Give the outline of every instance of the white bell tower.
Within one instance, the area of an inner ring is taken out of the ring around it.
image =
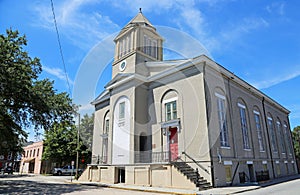
[[[146,76],[149,74],[147,69],[144,64],[144,62],[151,61],[162,61],[163,54],[162,51],[162,44],[163,40],[161,36],[157,33],[155,28],[142,13],[140,8],[140,11],[121,31],[114,40],[116,45],[113,65],[112,78],[113,78],[119,73],[137,73]]]

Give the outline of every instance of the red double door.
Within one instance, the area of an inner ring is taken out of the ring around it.
[[[173,161],[177,159],[178,157],[178,132],[176,127],[172,128],[169,129],[170,134],[169,141],[169,147],[171,154],[171,160]]]

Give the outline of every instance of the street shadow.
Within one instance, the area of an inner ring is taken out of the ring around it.
[[[68,184],[46,183],[41,183],[33,181],[12,180],[6,179],[8,180],[1,180],[0,183],[0,194],[13,194],[26,195],[30,194],[34,195],[45,194],[58,195],[66,193],[76,192],[85,191],[83,190],[98,189],[102,187],[97,186],[88,186],[76,184]]]
[[[10,178],[25,177],[32,177],[35,175],[21,174],[23,175],[19,174],[0,174],[0,178]]]

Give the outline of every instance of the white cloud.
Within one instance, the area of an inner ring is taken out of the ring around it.
[[[290,121],[291,129],[292,129],[297,126],[299,126],[300,116],[300,108],[299,104],[294,104],[287,106],[291,112],[290,115]]]
[[[60,79],[60,80],[67,81],[67,78],[63,70],[59,68],[52,68],[45,66],[43,66],[43,70],[49,74],[54,76]],[[71,85],[74,83],[68,76],[68,80]]]
[[[180,19],[182,23],[184,23],[195,32],[199,32],[196,34],[201,35],[203,34],[203,27],[204,19],[200,10],[195,8],[194,5],[194,3],[190,2],[192,3],[184,3],[180,5],[180,11],[181,19]]]
[[[59,2],[54,5],[55,14],[59,32],[65,37],[67,37],[72,43],[80,48],[85,50],[89,49],[93,46],[100,40],[106,37],[112,33],[119,29],[119,26],[112,21],[109,17],[102,14],[98,12],[88,12],[83,9],[86,6],[92,6],[97,5],[99,1],[93,0],[73,0],[71,1],[65,1]],[[34,10],[36,14],[38,19],[34,21],[34,25],[54,31],[55,29],[51,7],[47,4],[39,4],[34,7]]]
[[[95,107],[89,103],[88,104],[82,105],[79,107],[79,112],[82,113],[92,113],[94,111]]]
[[[138,12],[139,8],[142,8],[142,12],[154,12],[159,13],[166,10],[172,9],[177,4],[176,1],[172,0],[141,0],[125,0],[121,1],[111,1],[111,2],[113,6],[118,8],[119,9],[126,10],[130,12],[130,14],[135,14]]]
[[[235,24],[231,26],[227,29],[223,29],[225,30],[221,32],[221,39],[227,42],[229,41],[230,42],[240,38],[243,35],[251,32],[258,29],[268,27],[269,25],[269,23],[265,20],[262,18],[244,18],[239,24]]]
[[[285,2],[274,2],[271,4],[266,6],[267,13],[268,11],[270,14],[275,13],[280,15],[284,15],[285,13]]]
[[[300,76],[300,69],[289,72],[291,73],[285,74],[285,75],[281,73],[282,74],[273,74],[278,76],[270,78],[271,79],[256,82],[252,82],[252,86],[253,84],[256,88],[261,89],[269,88],[270,87],[286,81],[296,78],[296,77]]]

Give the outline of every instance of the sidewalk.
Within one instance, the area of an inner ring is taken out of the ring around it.
[[[73,183],[77,183],[83,185],[89,185],[105,187],[121,189],[127,190],[131,190],[149,192],[154,192],[168,194],[197,194],[201,195],[222,194],[236,194],[261,188],[292,180],[296,179],[300,179],[300,175],[293,175],[291,176],[279,178],[269,181],[260,182],[260,183],[247,184],[239,186],[225,187],[212,188],[207,190],[200,191],[196,190],[187,190],[183,189],[167,188],[154,187],[140,186],[121,184],[107,184],[96,182],[83,182],[73,181]]]

